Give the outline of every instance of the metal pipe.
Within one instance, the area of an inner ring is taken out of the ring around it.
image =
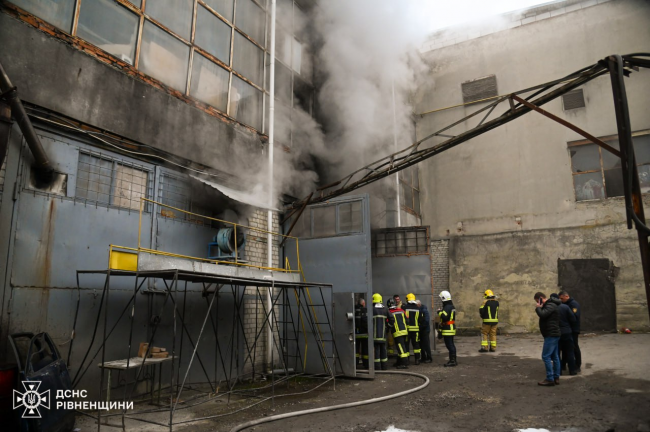
[[[393,113],[393,131],[394,145],[395,151],[399,151],[398,144],[397,132],[396,109],[395,90],[394,86],[394,82],[392,82],[392,91]],[[399,172],[395,172],[396,186],[396,195],[397,217],[397,227],[401,227],[401,214],[400,195],[400,191]]]
[[[42,184],[48,184],[53,178],[53,170],[48,157],[37,135],[20,99],[17,95],[16,89],[12,84],[4,69],[0,63],[0,93],[4,94],[11,107],[13,116],[16,120],[21,131],[34,158],[35,162],[33,167],[35,171],[37,180]]]
[[[276,0],[271,0],[270,57],[269,109],[269,141],[268,145],[269,151],[268,171],[269,199],[269,208],[273,208],[274,200],[274,182],[273,173],[274,163],[273,159],[274,143],[275,79],[275,52],[276,6]],[[273,230],[273,214],[271,210],[268,210],[267,217],[267,249],[267,267],[273,268],[273,250],[272,243],[273,237],[271,233]],[[266,351],[266,362],[269,370],[273,370],[272,357],[272,320],[268,320]],[[272,287],[268,287],[266,301],[268,310],[272,313]]]

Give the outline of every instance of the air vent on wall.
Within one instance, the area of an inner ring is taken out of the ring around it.
[[[563,108],[565,111],[585,107],[585,101],[583,91],[582,89],[578,89],[569,92],[562,96],[563,104]]]
[[[497,96],[497,84],[495,75],[490,75],[488,76],[468,81],[461,84],[463,99],[464,103],[468,103],[488,98]]]

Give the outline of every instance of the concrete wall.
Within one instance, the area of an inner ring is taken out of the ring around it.
[[[557,258],[606,257],[623,269],[617,282],[618,324],[638,328],[649,328],[645,296],[641,288],[642,278],[636,235],[624,228],[624,203],[622,198],[585,202],[575,200],[567,142],[581,138],[578,134],[536,113],[530,114],[448,151],[421,164],[423,224],[431,226],[432,238],[450,238],[450,290],[456,295],[460,326],[478,325],[477,310],[483,289],[494,288],[510,306],[503,307],[503,319],[514,328],[531,330],[535,325],[530,305],[531,291],[538,287],[548,291],[557,287]],[[638,0],[596,2],[559,2],[542,14],[529,13],[529,18],[503,24],[509,17],[483,25],[477,33],[459,43],[448,35],[459,32],[453,29],[437,34],[441,42],[430,41],[424,56],[431,65],[431,72],[415,99],[417,113],[462,103],[461,82],[492,74],[496,75],[500,95],[562,77],[609,55],[647,51],[650,41],[650,3]],[[597,136],[613,135],[617,132],[609,78],[605,75],[583,86],[587,107],[564,112],[560,98],[543,107]],[[650,85],[650,70],[636,72],[626,81],[633,131],[649,129],[647,92]],[[417,137],[421,138],[483,107],[479,104],[442,111],[420,117],[417,121]],[[478,116],[444,133],[455,135],[475,126],[483,116]],[[507,102],[495,110],[489,119],[495,118],[507,109]],[[500,28],[490,30],[490,23]]]

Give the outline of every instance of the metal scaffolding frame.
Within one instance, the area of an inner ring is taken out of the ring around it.
[[[163,270],[131,271],[109,269],[105,270],[77,270],[77,288],[80,289],[80,275],[106,275],[91,341],[73,379],[74,389],[101,353],[100,397],[105,385],[106,344],[126,313],[130,310],[130,324],[126,362],[128,371],[132,357],[133,337],[137,295],[149,279],[161,280],[164,284],[164,299],[151,325],[147,351],[132,383],[124,380],[123,402],[132,401],[136,387],[143,377],[145,362],[153,346],[155,336],[167,303],[171,301],[173,308],[173,332],[169,386],[164,392],[169,398],[169,406],[131,412],[109,413],[103,414],[99,409],[96,415],[78,411],[96,419],[99,432],[104,418],[119,417],[124,431],[126,418],[169,428],[172,432],[174,426],[231,415],[269,400],[288,395],[275,395],[275,385],[295,377],[309,377],[323,379],[321,383],[306,392],[312,391],[330,382],[336,385],[336,361],[341,366],[323,290],[333,288],[329,284],[277,281],[272,278],[260,279],[226,276],[173,269]],[[227,413],[181,421],[174,421],[174,415],[179,410],[227,396],[229,402],[232,395],[244,395],[251,391],[270,388],[272,394],[244,408]],[[264,347],[260,340],[270,321],[273,332],[273,345],[280,356],[281,370],[270,371],[271,384],[257,389],[237,389],[236,386],[243,377],[262,375],[255,370],[257,347]],[[218,324],[212,317],[213,310],[218,310],[220,292],[231,292],[235,304],[231,332],[225,352],[230,352],[229,364],[223,357],[224,351],[218,337]],[[132,295],[110,329],[108,323],[111,277],[134,277],[135,281]],[[186,324],[185,300],[188,294],[187,283],[201,284],[202,289],[188,291],[205,297],[207,309],[195,341]],[[251,342],[246,336],[241,311],[247,287],[256,289],[256,313],[261,304],[264,320],[258,327],[256,318],[255,338]],[[188,406],[187,401],[180,402],[183,391],[187,389],[187,379],[196,358],[211,392],[203,392],[202,401]],[[214,377],[210,377],[198,351],[209,320],[216,344]],[[306,374],[306,347],[310,337],[315,338],[323,369],[322,373]],[[181,380],[181,364],[184,338],[189,342],[192,353]],[[169,423],[156,422],[137,415],[169,411]],[[89,354],[94,346],[103,310],[104,315],[101,342],[89,360]],[[219,370],[224,373],[228,391],[219,392]],[[268,311],[263,300],[270,287],[273,293],[272,306]],[[321,303],[313,304],[309,288],[319,291]],[[242,341],[245,352],[242,363],[235,351]],[[239,375],[239,369],[249,363],[253,371]],[[295,354],[286,348],[289,341],[295,341]],[[316,307],[324,308],[324,317],[317,318]],[[327,354],[325,343],[332,343],[332,357]],[[300,336],[302,332],[305,344],[304,352],[300,350]],[[324,339],[323,330],[329,331],[332,339]],[[76,326],[79,309],[79,299],[74,320]],[[183,308],[179,307],[179,295],[183,296]],[[274,375],[279,371],[284,376],[277,380]],[[162,391],[159,372],[159,398]],[[279,320],[277,309],[283,310]],[[296,303],[289,303],[292,295]],[[184,283],[184,287],[179,289],[179,283]],[[112,387],[109,381],[107,391]],[[291,333],[296,338],[288,338]],[[181,343],[177,346],[178,336]],[[295,311],[298,319],[294,320]]]
[[[612,55],[559,79],[501,96],[477,111],[456,121],[417,141],[408,147],[370,163],[339,180],[316,189],[307,196],[287,206],[290,212],[286,218],[298,214],[287,234],[288,235],[307,204],[320,203],[345,194],[379,180],[452,148],[460,144],[510,122],[530,112],[535,111],[573,130],[621,159],[621,165],[624,181],[624,194],[628,229],[635,228],[637,232],[649,315],[650,311],[650,229],[646,224],[642,196],[635,159],[624,78],[640,68],[650,68],[650,53],[634,53],[625,55]],[[619,151],[567,121],[544,111],[541,106],[594,79],[606,74],[610,75],[620,147]],[[478,125],[455,136],[443,133],[486,111]],[[510,106],[501,116],[487,122],[486,120],[498,105],[507,100]],[[436,136],[450,138],[443,142],[429,147],[422,145]],[[534,92],[525,98],[520,96]]]

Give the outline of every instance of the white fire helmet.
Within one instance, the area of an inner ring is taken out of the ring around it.
[[[447,301],[451,300],[451,294],[447,291],[442,291],[439,295],[442,301]]]

